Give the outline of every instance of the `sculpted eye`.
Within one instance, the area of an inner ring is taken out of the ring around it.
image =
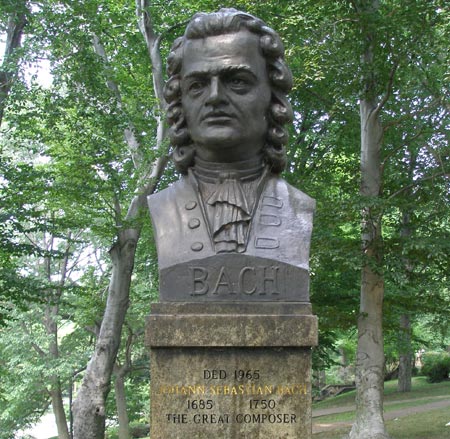
[[[201,82],[195,82],[191,84],[190,83],[189,90],[193,91],[201,89],[203,85]]]
[[[246,84],[246,81],[244,79],[240,78],[232,78],[230,82],[231,82],[232,85],[237,86],[241,86]]]
[[[188,92],[194,94],[196,94],[202,91],[205,87],[206,86],[205,81],[199,80],[194,80],[196,81],[189,82],[186,87]]]
[[[231,89],[237,93],[246,93],[252,87],[252,83],[251,78],[248,78],[245,74],[239,73],[240,74],[232,75],[227,78],[227,83],[230,88]]]

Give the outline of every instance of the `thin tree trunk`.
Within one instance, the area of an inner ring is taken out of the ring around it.
[[[398,392],[410,392],[412,387],[412,368],[413,364],[412,357],[413,353],[411,343],[411,325],[410,316],[406,311],[400,316],[399,325],[398,343],[399,357]],[[402,240],[408,240],[411,238],[410,217],[410,213],[404,212],[402,219],[402,228],[400,233]],[[411,284],[412,263],[409,259],[405,258],[403,262],[406,276],[406,283],[400,288],[408,289]]]
[[[380,155],[383,136],[383,130],[379,118],[379,114],[384,102],[377,103],[373,68],[373,38],[372,31],[368,26],[363,33],[366,39],[366,48],[363,54],[363,63],[366,70],[364,95],[360,102],[361,146],[361,184],[360,193],[367,201],[367,205],[362,211],[362,252],[363,262],[361,276],[360,310],[358,320],[358,340],[355,377],[356,385],[356,417],[349,436],[350,439],[384,439],[389,438],[385,428],[383,416],[384,358],[382,321],[383,310],[384,280],[382,267],[383,255],[381,220],[382,216],[372,201],[381,195],[381,164]],[[371,14],[376,14],[379,6],[378,1],[364,2],[360,12],[370,19]],[[388,94],[384,97],[387,101]]]
[[[118,361],[115,363],[113,372],[115,376],[115,393],[116,407],[118,416],[119,428],[119,439],[131,439],[131,434],[129,426],[129,420],[127,411],[125,385],[125,378],[131,369],[132,367],[132,360],[131,358],[132,346],[134,339],[134,335],[130,327],[128,327],[128,335],[125,350],[125,360],[123,365],[120,365]]]
[[[54,360],[59,359],[58,332],[57,320],[59,315],[59,303],[66,280],[70,248],[70,235],[69,235],[65,252],[64,257],[61,262],[60,271],[60,278],[58,288],[54,293],[52,290],[48,292],[49,296],[45,311],[45,323],[46,331],[50,338],[49,349],[49,356]],[[60,379],[58,375],[54,374],[51,378],[51,388],[50,392],[52,401],[52,408],[55,418],[59,439],[70,439],[66,416],[64,408]],[[47,279],[50,284],[52,280],[51,257],[47,256],[44,261]],[[54,237],[51,235],[48,246],[51,252],[53,249]]]
[[[26,19],[26,9],[24,4],[17,5],[17,11],[10,14],[6,32],[6,41],[2,64],[0,68],[0,126],[2,122],[7,99],[12,86],[13,79],[15,77],[19,62],[18,58],[13,55],[16,49],[20,47],[24,29],[27,22]]]
[[[57,427],[58,435],[58,439],[70,439],[70,436],[67,424],[66,414],[65,413],[60,382],[58,381],[53,383],[51,392],[52,405],[52,409],[54,414]]]
[[[54,374],[51,378],[51,388],[50,392],[51,396],[53,413],[55,417],[59,439],[70,439],[66,416],[63,402],[61,384],[58,375]],[[49,314],[49,320],[47,320],[47,328],[51,327],[52,328],[49,334],[53,339],[50,344],[49,350],[51,358],[55,359],[59,358],[59,351],[57,342],[56,313],[56,305]],[[49,324],[50,319],[53,321]]]
[[[412,387],[412,354],[413,356],[411,345],[411,326],[409,314],[403,313],[400,318],[400,330],[399,351],[400,349],[399,364],[398,389],[399,392],[410,392]]]
[[[125,383],[124,384],[125,378],[122,373],[117,373],[115,381],[115,396],[117,412],[118,415],[119,429],[118,433],[119,439],[131,439],[131,435],[129,427],[129,421],[126,404]]]
[[[412,359],[413,355],[411,343],[411,323],[409,314],[406,312],[400,316],[399,327],[399,364],[398,387],[398,392],[410,392],[412,388],[412,371],[413,363]],[[411,224],[411,217],[412,209],[406,208],[403,212],[401,222],[401,227],[400,236],[402,242],[408,242],[411,238],[412,233]],[[407,256],[403,260],[403,264],[405,272],[406,282],[400,287],[405,289],[407,294],[412,281],[413,265],[411,261]],[[414,171],[417,159],[417,155],[412,148],[408,148],[408,152],[407,156],[408,162],[408,178],[411,183],[414,179]],[[406,191],[406,196],[412,196],[412,188]]]
[[[73,439],[73,413],[72,409],[73,397],[73,380],[71,377],[69,384],[68,392],[69,394],[69,434],[71,439]]]

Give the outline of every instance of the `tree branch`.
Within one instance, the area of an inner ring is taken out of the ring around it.
[[[393,84],[395,76],[395,74],[399,66],[399,60],[395,61],[390,71],[388,82],[386,86],[386,91],[374,111],[374,116],[378,116],[381,111],[388,100],[392,93]]]
[[[45,358],[46,354],[33,340],[31,343],[31,344],[33,348],[41,358]],[[26,322],[21,321],[21,326],[24,332],[32,339],[34,338],[31,333],[28,329],[25,323]]]
[[[415,181],[409,185],[406,186],[398,190],[392,194],[387,198],[389,200],[399,195],[404,192],[409,190],[416,186],[421,184],[426,181],[434,179],[440,177],[450,178],[450,173],[442,172],[441,172]]]
[[[160,53],[160,47],[162,35],[157,36],[154,29],[149,9],[150,5],[148,0],[136,0],[136,14],[138,21],[138,26],[144,38],[148,52],[151,61],[152,69],[153,84],[155,93],[159,106],[161,112],[165,111],[167,105],[163,96],[163,87],[164,83],[163,74],[163,65]]]
[[[428,106],[422,105],[420,109],[420,110],[413,112],[415,113],[409,112],[407,113],[394,120],[384,123],[384,124],[383,128],[385,132],[390,128],[399,124],[406,120],[410,120],[412,115],[416,116],[421,114],[428,110],[433,109],[431,108],[436,108],[439,103],[440,103],[437,97],[430,102]]]
[[[121,94],[118,86],[114,80],[111,71],[105,49],[101,43],[99,38],[95,33],[93,36],[93,44],[96,54],[101,58],[105,68],[106,83],[109,90],[113,93],[116,98],[120,112],[124,113],[122,102]],[[124,137],[133,161],[134,167],[136,170],[141,168],[144,161],[144,157],[141,150],[141,146],[135,134],[135,128],[131,121],[128,121],[127,127],[124,130]]]
[[[167,133],[167,128],[162,116],[168,107],[163,95],[164,82],[163,65],[160,52],[160,46],[163,34],[157,35],[155,31],[150,13],[150,4],[148,0],[135,0],[136,8],[136,14],[138,21],[138,26],[146,44],[151,63],[154,92],[157,99],[160,114],[156,115],[157,128],[156,150],[161,151],[163,143]],[[141,185],[142,189],[140,193],[149,195],[153,192],[167,164],[168,160],[167,154],[162,154],[153,165],[149,175],[145,175]],[[132,204],[136,204],[137,200],[133,200]],[[150,180],[150,185],[147,181]],[[177,25],[170,29],[177,27]]]
[[[381,163],[381,172],[383,175],[385,167],[389,159],[396,154],[396,153],[404,148],[414,140],[415,140],[420,137],[423,133],[423,129],[421,127],[416,134],[415,134],[409,139],[401,143],[401,145],[389,152],[384,158]]]

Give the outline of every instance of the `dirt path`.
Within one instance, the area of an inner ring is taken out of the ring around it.
[[[450,407],[450,399],[448,396],[432,397],[436,400],[419,406],[402,408],[383,413],[385,420],[390,420],[418,413],[429,411],[435,409]],[[345,406],[340,408],[317,410],[313,411],[313,433],[318,433],[323,431],[327,431],[342,427],[352,426],[352,421],[345,421],[325,423],[321,423],[319,417],[334,414],[342,413],[354,410],[355,406]],[[413,401],[427,400],[432,398],[420,398],[421,399],[413,399],[397,401],[392,401],[384,404],[386,406],[401,403],[405,403]]]

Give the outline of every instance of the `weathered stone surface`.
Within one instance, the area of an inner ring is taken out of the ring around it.
[[[254,304],[251,309],[239,307],[235,304],[216,306],[207,306],[203,305],[195,306],[171,306],[167,304],[155,304],[152,308],[152,313],[147,320],[146,341],[149,346],[156,347],[200,347],[204,346],[219,347],[234,346],[258,347],[262,346],[271,347],[300,347],[317,345],[317,316],[302,314],[310,307],[300,304]]]
[[[152,314],[164,315],[177,314],[236,314],[277,315],[308,315],[312,314],[312,307],[310,302],[281,302],[273,303],[269,302],[261,303],[242,303],[228,302],[214,303],[170,302],[151,303],[151,310]]]
[[[223,303],[219,304],[173,303],[160,303],[152,305],[152,313],[147,319],[146,344],[150,348],[151,362],[151,411],[152,415],[151,438],[183,438],[187,435],[197,439],[216,437],[226,439],[249,438],[298,438],[307,439],[311,437],[311,347],[317,344],[317,318],[311,314],[310,303],[290,303],[267,303],[249,304]]]
[[[152,348],[151,353],[151,376],[152,380],[151,403],[152,422],[151,439],[173,439],[182,438],[209,439],[213,438],[226,439],[251,438],[278,439],[306,439],[311,437],[311,395],[310,362],[311,354],[309,348]]]

